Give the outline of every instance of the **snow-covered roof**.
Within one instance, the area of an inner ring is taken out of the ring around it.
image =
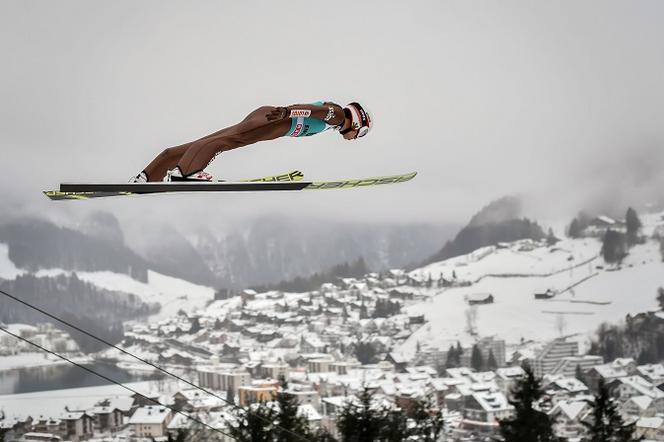
[[[472,396],[482,408],[486,411],[496,411],[503,410],[511,408],[506,397],[503,393],[496,392],[492,393],[483,392],[474,394]]]
[[[582,411],[588,407],[588,401],[583,400],[564,401],[564,400],[557,403],[555,407],[551,410],[550,414],[554,415],[559,412],[563,414],[567,419],[571,420],[575,420],[579,419]]]
[[[636,421],[636,427],[641,428],[657,429],[661,428],[664,424],[664,418],[660,417],[642,417]]]
[[[156,406],[146,406],[137,409],[132,416],[128,424],[161,424],[165,422],[168,418],[170,414],[170,410],[164,407]]]

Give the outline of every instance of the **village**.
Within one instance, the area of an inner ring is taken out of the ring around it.
[[[558,323],[559,337],[515,341],[499,334],[484,334],[476,327],[478,310],[492,307],[500,298],[499,292],[475,290],[477,281],[487,279],[472,266],[487,265],[494,255],[506,263],[505,254],[539,253],[568,266],[574,243],[553,245],[546,241],[521,240],[474,252],[450,272],[449,263],[434,268],[440,272],[393,270],[322,284],[318,290],[303,293],[218,290],[205,308],[185,311],[155,322],[128,322],[119,349],[111,348],[94,355],[95,360],[109,361],[129,370],[160,373],[155,366],[184,379],[167,390],[104,397],[83,410],[65,406],[58,416],[18,416],[0,402],[0,425],[6,441],[163,441],[197,425],[188,415],[220,431],[217,440],[233,441],[226,431],[233,421],[233,409],[273,401],[278,391],[297,397],[300,415],[305,416],[312,428],[323,428],[335,437],[338,412],[365,390],[370,390],[376,403],[410,413],[418,400],[427,400],[443,412],[445,423],[442,441],[482,441],[499,434],[498,420],[511,416],[510,390],[523,375],[523,364],[528,364],[541,381],[547,395],[540,406],[554,421],[557,435],[573,442],[582,437],[600,379],[608,385],[626,422],[634,423],[637,437],[664,441],[664,364],[640,364],[632,358],[608,359],[589,353],[577,334],[564,334],[564,324]],[[433,324],[432,316],[418,312],[459,289],[466,313],[464,339],[444,339],[445,345],[417,337]],[[42,330],[62,352],[75,352],[75,345],[63,334],[54,332],[51,325],[15,328],[21,336],[34,338]],[[547,286],[528,291],[528,303],[539,309],[561,295],[559,288]],[[615,269],[603,269],[593,252],[571,264],[613,276]],[[653,310],[640,315],[664,325],[664,316]],[[20,347],[4,338],[0,351],[6,354]],[[585,254],[590,248],[586,240],[580,247]],[[585,283],[587,277],[582,274],[575,277]],[[592,308],[605,308],[599,301]]]

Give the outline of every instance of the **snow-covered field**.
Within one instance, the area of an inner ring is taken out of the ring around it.
[[[67,405],[71,410],[79,410],[92,408],[99,401],[107,398],[130,397],[133,393],[117,385],[105,385],[102,386],[34,392],[30,393],[5,395],[0,396],[0,415],[3,411],[7,419],[15,417],[23,418],[27,416],[45,416],[56,417],[62,415]],[[182,387],[175,381],[146,381],[126,384],[125,385],[145,395],[153,394],[170,395]]]
[[[19,354],[7,356],[0,356],[0,371],[22,368],[32,368],[66,364],[69,364],[62,359],[47,353],[19,353]],[[85,357],[71,357],[69,358],[78,363],[89,363],[93,360],[87,356]]]
[[[512,245],[508,248],[499,248],[495,246],[483,247],[471,253],[436,263],[431,264],[411,272],[414,277],[438,279],[441,274],[447,279],[452,278],[454,273],[459,280],[474,282],[489,275],[548,275],[566,270],[574,266],[578,266],[598,257],[600,251],[597,240],[591,239],[576,240],[566,239],[561,241],[553,248],[539,247],[532,250],[526,250],[534,244],[530,241],[522,241]]]
[[[198,285],[181,279],[168,276],[152,271],[148,271],[148,279],[147,283],[140,282],[127,275],[106,271],[99,272],[76,272],[78,278],[103,289],[119,291],[136,295],[145,302],[152,303],[159,303],[162,307],[159,313],[151,317],[149,321],[172,317],[181,309],[185,311],[192,311],[203,308],[208,302],[214,299],[214,288]],[[38,277],[53,276],[73,273],[60,269],[39,270],[35,275]]]
[[[570,267],[598,255],[601,245],[598,240],[586,239],[563,241],[556,246],[560,251],[550,252],[548,246],[525,253],[511,248],[494,250],[480,260],[468,255],[433,264],[412,273],[425,276],[429,271],[435,280],[441,270],[449,278],[453,268],[460,279],[479,280],[474,285],[443,290],[439,288],[430,300],[411,306],[406,310],[411,314],[424,314],[428,323],[414,333],[399,350],[405,355],[413,355],[418,341],[422,344],[446,349],[451,340],[468,344],[475,340],[467,331],[466,311],[470,308],[465,298],[469,294],[489,293],[494,296],[494,303],[473,307],[476,311],[476,331],[479,336],[495,335],[509,343],[532,340],[545,341],[563,335],[577,334],[580,342],[586,342],[601,322],[617,322],[630,313],[636,313],[657,309],[656,289],[664,284],[664,267],[657,242],[653,241],[632,248],[621,269],[615,270],[604,268],[603,261],[598,258],[577,267]],[[549,288],[563,292],[551,300],[536,300],[533,295],[536,291]],[[551,276],[505,276],[526,274]],[[573,290],[563,290],[580,282]],[[570,262],[566,256],[574,256]]]

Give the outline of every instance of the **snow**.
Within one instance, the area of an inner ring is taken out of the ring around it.
[[[459,280],[474,282],[489,276],[536,275],[546,276],[558,272],[563,272],[575,266],[585,265],[598,258],[600,246],[597,240],[591,238],[580,240],[567,239],[560,242],[553,247],[549,247],[535,244],[530,241],[521,241],[511,244],[509,248],[485,247],[471,253],[428,265],[409,273],[413,278],[424,279],[430,277],[435,280],[442,274],[445,279],[452,279],[454,273]],[[537,247],[532,251],[523,250],[531,247]]]
[[[464,297],[474,293],[492,293],[495,303],[476,307],[476,330],[479,336],[495,336],[509,343],[532,340],[543,342],[559,336],[577,334],[577,338],[583,345],[602,322],[618,322],[628,314],[657,310],[656,291],[659,286],[664,286],[664,267],[657,242],[651,241],[631,249],[620,270],[612,271],[595,268],[604,262],[600,259],[594,259],[589,263],[571,269],[567,256],[574,256],[572,263],[581,262],[599,254],[600,243],[591,239],[564,240],[556,247],[561,250],[552,252],[544,247],[528,252],[515,252],[515,247],[508,249],[493,249],[492,253],[477,261],[468,255],[429,265],[410,273],[425,275],[429,271],[435,279],[438,272],[451,273],[451,269],[456,269],[457,276],[479,281],[471,286],[429,290],[433,296],[428,300],[411,306],[405,312],[412,315],[424,314],[428,323],[415,332],[398,350],[412,357],[418,342],[427,343],[429,347],[448,348],[450,341],[460,340],[463,345],[473,344],[475,337],[467,332],[466,311],[469,307]],[[551,300],[535,300],[533,294],[542,287],[550,287],[562,292]],[[530,272],[535,275],[551,273],[547,276],[526,276]],[[571,290],[564,290],[577,282],[581,282]]]
[[[0,243],[0,279],[13,279],[22,274],[26,272],[18,268],[15,265],[9,258],[9,249],[8,245],[4,243]]]
[[[0,371],[24,368],[33,368],[65,364],[69,363],[60,358],[44,353],[19,353],[19,354],[7,356],[0,356]],[[91,358],[87,357],[68,357],[78,363],[91,363]]]
[[[21,394],[4,395],[0,397],[0,412],[4,411],[7,419],[15,417],[23,418],[27,416],[44,416],[48,417],[59,416],[65,411],[65,405],[71,410],[84,410],[92,408],[98,402],[104,399],[119,397],[130,397],[133,393],[117,385],[105,385],[101,386],[58,390],[44,391]],[[144,382],[128,383],[124,385],[146,395],[158,394],[163,395],[175,393],[180,387],[177,382],[169,381],[146,381]]]
[[[150,322],[175,316],[180,309],[189,312],[204,308],[208,302],[214,299],[214,288],[199,285],[177,278],[168,276],[152,271],[148,271],[148,279],[147,284],[136,280],[127,275],[108,271],[100,271],[96,272],[75,272],[78,278],[103,289],[123,292],[136,295],[143,301],[149,303],[159,303],[162,307],[158,313],[150,317]],[[71,276],[72,272],[59,269],[47,269],[36,272],[36,277],[54,276],[62,274]]]

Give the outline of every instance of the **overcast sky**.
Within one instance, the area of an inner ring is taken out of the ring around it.
[[[2,198],[15,213],[22,209],[75,218],[90,210],[110,210],[124,219],[191,218],[207,225],[264,214],[290,214],[375,221],[462,221],[490,200],[511,193],[525,194],[549,211],[576,210],[593,201],[655,198],[655,188],[663,189],[664,138],[664,1],[645,1],[378,1],[336,0],[332,3],[305,1],[68,1],[0,0],[0,129]],[[219,156],[209,170],[225,180],[251,177],[300,168],[312,179],[349,178],[418,171],[417,179],[407,184],[362,190],[276,194],[252,194],[149,197],[85,202],[50,202],[39,193],[64,181],[125,182],[164,148],[189,141],[235,123],[259,105],[318,101],[360,101],[373,111],[376,128],[367,138],[349,143],[333,132],[305,139],[280,139],[243,148]]]

